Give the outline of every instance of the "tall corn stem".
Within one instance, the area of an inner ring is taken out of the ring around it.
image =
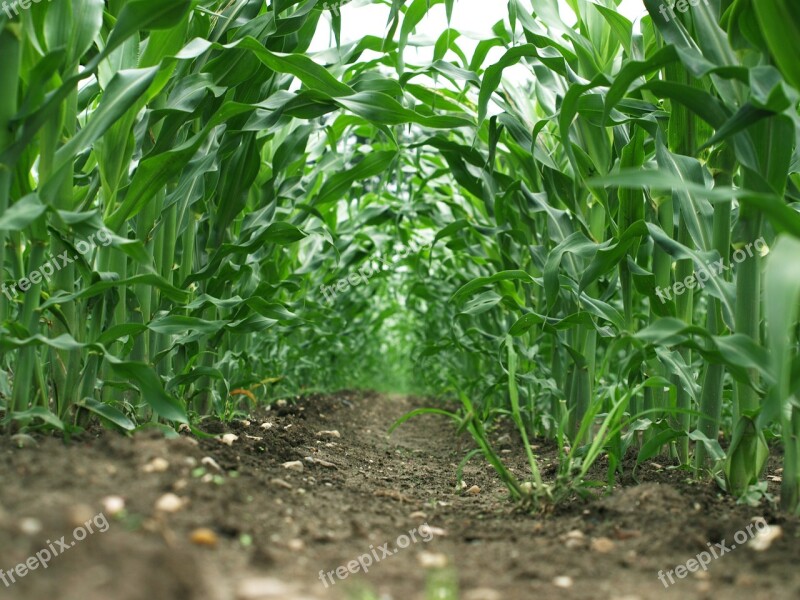
[[[723,401],[723,388],[725,368],[722,364],[709,364],[706,370],[702,388],[700,411],[702,415],[699,419],[698,428],[707,438],[716,439],[718,435]],[[725,266],[729,265],[729,252],[731,237],[731,202],[721,202],[714,205],[713,238],[714,247],[723,259]],[[712,335],[720,335],[724,332],[721,304],[718,299],[710,297],[708,302],[707,321],[707,330]],[[732,153],[726,151],[727,157],[725,163],[715,177],[716,187],[723,189],[730,187],[732,180],[732,171],[734,159]],[[707,458],[706,447],[702,444],[698,444],[695,456],[695,467],[697,472],[706,466]]]
[[[6,25],[0,32],[0,54],[3,58],[3,64],[0,68],[0,90],[4,90],[0,96],[0,152],[12,143],[14,137],[11,127],[11,120],[17,112],[17,90],[19,83],[19,75],[21,52],[16,26]],[[0,163],[0,214],[4,214],[10,205],[10,196],[13,173],[13,165]],[[7,235],[4,230],[0,230],[0,283],[5,283],[5,268]],[[0,324],[8,318],[10,313],[8,300],[4,294],[0,294]]]

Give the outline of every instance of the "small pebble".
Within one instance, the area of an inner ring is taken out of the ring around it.
[[[169,467],[169,462],[165,459],[161,457],[156,457],[148,463],[142,467],[142,471],[146,473],[155,473],[166,472]]]
[[[95,515],[95,511],[92,507],[85,504],[79,504],[69,508],[67,512],[67,517],[68,521],[72,527],[77,527],[82,526],[87,522],[92,520]]]
[[[299,472],[304,472],[304,466],[301,461],[289,461],[282,464],[283,468]]]
[[[599,537],[591,540],[590,547],[592,551],[602,554],[608,554],[614,551],[615,545],[613,541],[606,537]]]
[[[293,595],[292,589],[284,583],[276,579],[268,578],[255,578],[242,581],[239,585],[236,592],[236,600],[282,600]]]
[[[208,528],[199,528],[192,531],[190,538],[191,543],[201,546],[212,548],[217,546],[218,542],[218,537],[214,531]]]
[[[317,433],[317,437],[328,437],[341,438],[341,433],[337,430],[333,430],[329,431],[321,431]]]
[[[113,495],[104,497],[101,501],[105,512],[113,516],[122,512],[125,508],[125,500],[120,496]]]
[[[220,442],[229,446],[232,446],[234,442],[238,440],[240,436],[230,433],[226,433],[219,438]]]
[[[448,559],[446,555],[439,553],[423,552],[418,553],[417,558],[419,563],[422,568],[433,569],[445,568],[448,564]]]
[[[223,470],[220,466],[215,459],[209,456],[207,456],[201,459],[201,464],[207,466],[211,467],[221,472]]]
[[[465,592],[462,600],[501,600],[501,595],[498,591],[488,588],[479,588]]]
[[[574,583],[572,578],[568,576],[558,576],[552,580],[553,585],[559,588],[563,589],[567,589],[572,587]]]
[[[19,528],[20,532],[26,535],[35,535],[42,531],[42,522],[35,518],[28,517],[20,520],[19,524]]]
[[[172,493],[167,493],[160,497],[156,502],[155,507],[157,511],[168,513],[173,513],[177,512],[183,508],[188,501]]]
[[[293,539],[288,542],[287,546],[291,550],[297,552],[301,551],[305,549],[305,543],[300,539]]]
[[[12,442],[19,448],[32,448],[38,446],[38,442],[31,436],[26,434],[19,433],[11,436]]]
[[[446,531],[443,528],[433,527],[426,524],[420,528],[420,533],[429,533],[435,536],[443,537],[447,535]]]
[[[773,542],[782,537],[783,533],[782,528],[776,525],[764,527],[763,525],[760,525],[761,531],[757,530],[755,535],[748,545],[752,549],[759,552],[763,552],[770,548]]]

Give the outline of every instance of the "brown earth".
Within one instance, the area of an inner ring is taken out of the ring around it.
[[[385,432],[396,418],[420,404],[420,400],[349,392],[301,399],[296,405],[259,412],[248,425],[205,422],[203,429],[213,433],[231,432],[238,436],[230,447],[215,439],[167,438],[155,430],[127,438],[98,430],[66,445],[56,438],[38,437],[35,446],[18,447],[5,437],[0,442],[0,566],[9,586],[0,581],[0,597],[30,600],[187,600],[414,599],[511,600],[537,598],[624,600],[659,598],[794,599],[800,597],[798,522],[764,503],[758,508],[737,505],[713,484],[692,482],[685,471],[669,468],[663,459],[640,467],[638,485],[629,475],[609,496],[570,502],[546,516],[533,516],[514,508],[491,468],[478,456],[463,471],[466,487],[479,486],[479,494],[455,493],[456,466],[470,448],[468,440],[457,440],[449,422],[433,415],[412,419],[388,438]],[[723,539],[732,547],[734,533],[745,528],[757,516],[784,532],[765,551],[754,551],[755,542],[746,543],[665,589],[656,574],[676,568]],[[519,445],[499,430],[492,434],[513,472],[524,476],[526,461]],[[13,568],[44,548],[60,548],[61,535],[69,549],[20,578]],[[346,573],[348,563],[369,554],[373,564],[341,580],[334,574],[323,585],[319,571]],[[155,502],[170,492],[189,502],[174,514],[155,510]],[[74,528],[103,511],[93,522],[95,533],[72,545]],[[112,517],[102,500],[112,495],[124,498],[125,511]],[[554,464],[555,450],[544,442],[538,450],[546,466]],[[283,468],[282,462],[301,460],[303,472]],[[341,437],[318,433],[336,429]],[[202,464],[207,456],[217,464]]]

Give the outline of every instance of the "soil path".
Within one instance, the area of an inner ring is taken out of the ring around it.
[[[30,600],[233,600],[414,599],[511,600],[537,598],[624,600],[659,598],[797,599],[800,595],[798,524],[764,505],[754,508],[736,505],[710,484],[692,483],[685,472],[668,468],[666,461],[641,466],[638,484],[627,478],[611,495],[586,502],[578,500],[543,518],[515,511],[490,467],[477,456],[464,469],[465,484],[479,493],[455,492],[456,468],[471,446],[468,439],[457,440],[449,421],[429,416],[413,419],[387,438],[386,431],[395,419],[422,403],[415,399],[343,392],[334,396],[310,396],[291,405],[257,413],[246,423],[204,423],[205,431],[238,436],[227,445],[215,439],[197,440],[187,435],[168,441],[156,430],[127,438],[99,430],[65,446],[60,440],[42,437],[24,449],[0,440],[0,597]],[[657,572],[672,570],[725,539],[725,548],[734,546],[734,535],[758,516],[781,528],[782,536],[761,552],[750,541],[680,579],[666,590]],[[525,457],[514,436],[500,430],[490,434],[514,473],[525,476]],[[538,449],[547,473],[553,473],[554,449],[543,443]],[[75,526],[91,522],[96,532],[76,541]],[[45,567],[35,554],[45,549],[56,551]],[[114,517],[112,495],[124,499],[125,509]],[[14,566],[31,560],[21,571]]]

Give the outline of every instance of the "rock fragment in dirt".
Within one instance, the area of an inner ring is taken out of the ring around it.
[[[289,461],[282,464],[282,467],[286,469],[295,471],[300,472],[304,472],[304,466],[302,462],[298,460],[294,461]]]
[[[581,531],[576,529],[570,531],[564,536],[565,542],[565,546],[569,549],[576,549],[585,547],[586,543],[585,534]]]
[[[287,546],[291,551],[298,552],[305,550],[305,543],[300,539],[292,539],[288,541]]]
[[[232,433],[227,433],[222,435],[219,439],[220,442],[228,446],[232,446],[234,442],[238,440],[240,437]]]
[[[67,520],[72,527],[77,527],[82,526],[87,522],[92,520],[95,516],[96,510],[90,506],[85,504],[79,504],[70,507],[67,511]]]
[[[476,485],[472,485],[466,492],[466,494],[471,495],[476,495],[480,494],[481,490],[482,489],[478,486]]]
[[[421,511],[416,511],[411,513],[409,516],[411,519],[418,520],[423,520],[423,521],[427,519],[427,515],[425,512]]]
[[[219,540],[217,534],[212,530],[208,528],[197,528],[190,533],[190,540],[193,544],[204,547],[213,548],[217,546]]]
[[[600,537],[598,538],[594,538],[591,540],[590,547],[592,551],[597,553],[604,554],[609,554],[615,550],[615,543],[607,537]]]
[[[696,586],[697,591],[702,594],[707,594],[711,592],[712,587],[711,582],[707,581],[700,581]]]
[[[439,569],[447,567],[448,563],[448,559],[446,555],[439,553],[435,553],[425,551],[418,553],[417,558],[418,562],[422,568],[429,569]]]
[[[221,466],[215,460],[215,459],[209,456],[207,456],[201,459],[201,464],[213,468],[218,471],[222,472],[223,470]]]
[[[315,459],[316,464],[317,464],[326,468],[337,469],[338,469],[337,465],[326,460],[317,458],[318,459]]]
[[[572,578],[568,576],[557,576],[552,581],[553,585],[559,588],[564,589],[568,589],[570,588],[575,584]]]
[[[319,437],[328,437],[341,438],[341,433],[337,430],[331,430],[329,431],[320,431],[316,434],[318,438]]]
[[[19,449],[26,448],[33,448],[38,446],[38,442],[31,436],[26,434],[19,433],[11,436],[12,441]]]
[[[146,473],[159,473],[166,472],[169,468],[169,462],[165,459],[161,457],[156,457],[142,467],[142,471]]]
[[[763,552],[770,548],[773,542],[783,536],[782,528],[776,525],[770,526],[765,524],[757,526],[758,530],[756,534],[749,544],[749,547],[755,551]]]
[[[254,578],[242,581],[236,592],[236,600],[283,600],[293,597],[293,590],[286,584],[276,579],[270,578]]]
[[[114,516],[124,511],[125,507],[125,500],[121,496],[113,495],[102,498],[101,503],[105,513]]]
[[[477,589],[466,591],[463,596],[463,600],[501,600],[501,594],[496,590],[488,588],[477,588]]]
[[[294,488],[292,485],[284,480],[279,478],[274,478],[270,480],[271,484],[275,486],[290,490]]]
[[[269,422],[265,422],[260,425],[260,427],[261,429],[268,430],[273,428],[273,423]]]
[[[423,526],[425,531],[429,533],[434,536],[443,537],[447,536],[447,532],[442,528],[430,526],[426,524]]]
[[[31,536],[36,535],[41,532],[42,528],[42,524],[40,520],[31,517],[27,517],[20,520],[18,526],[19,530],[22,534]]]
[[[184,498],[182,498],[172,493],[168,493],[163,495],[156,501],[155,506],[156,510],[160,512],[171,513],[175,513],[181,510],[189,501]]]

